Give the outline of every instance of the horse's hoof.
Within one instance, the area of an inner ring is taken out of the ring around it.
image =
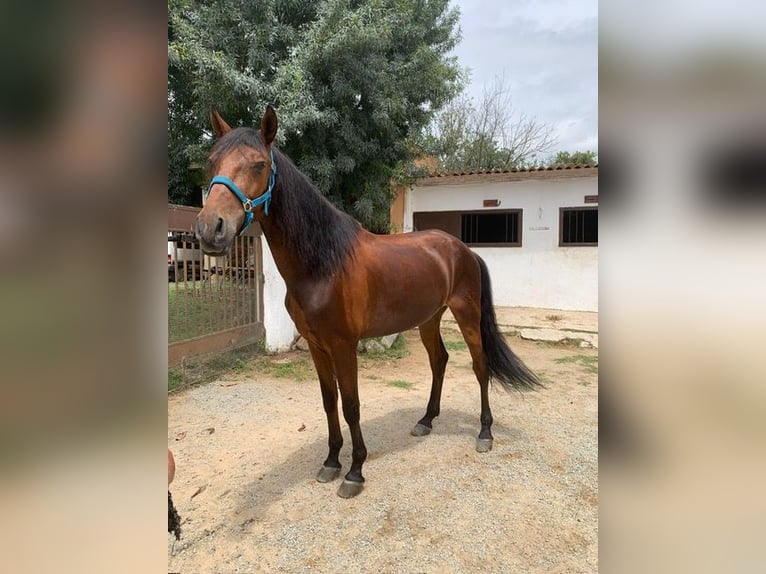
[[[340,474],[341,468],[321,466],[323,467],[320,470],[317,475],[316,480],[321,483],[327,483],[332,481],[336,479]]]
[[[478,438],[476,445],[476,452],[483,453],[488,452],[492,450],[493,442],[493,438]]]
[[[432,429],[419,423],[411,430],[411,436],[424,436],[429,435]]]
[[[362,491],[364,483],[351,481],[344,479],[339,488],[337,492],[338,496],[342,498],[351,498],[357,495]]]

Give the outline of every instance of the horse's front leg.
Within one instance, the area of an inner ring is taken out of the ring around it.
[[[365,480],[362,474],[362,468],[367,456],[367,452],[360,426],[360,406],[358,392],[358,378],[356,349],[357,341],[350,344],[343,345],[333,349],[332,356],[341,396],[344,416],[349,427],[352,440],[352,465],[338,491],[339,497],[348,498],[355,496],[361,492]]]
[[[329,438],[328,442],[329,448],[328,456],[317,476],[317,480],[322,483],[330,482],[339,476],[341,468],[339,460],[339,453],[343,443],[337,407],[337,386],[331,358],[327,352],[309,343],[309,347],[320,382],[324,409],[327,417]]]

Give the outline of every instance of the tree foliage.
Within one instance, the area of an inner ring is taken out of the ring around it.
[[[426,135],[419,143],[423,154],[436,157],[439,170],[452,171],[504,169],[526,167],[540,163],[540,156],[549,151],[554,142],[551,129],[545,124],[529,118],[522,113],[516,114],[511,104],[510,90],[506,87],[505,78],[497,78],[492,85],[485,88],[478,102],[464,96],[455,99],[437,115]]]
[[[559,151],[555,156],[553,163],[555,165],[581,165],[596,164],[598,160],[598,156],[596,152],[588,150],[589,151],[576,151],[572,153],[565,151]]]
[[[459,39],[458,12],[445,0],[322,0],[311,3],[297,0],[169,0],[168,83],[170,176],[169,197],[190,199],[188,189],[195,183],[188,166],[202,162],[210,145],[208,118],[211,107],[216,107],[231,125],[257,126],[267,102],[277,108],[281,125],[277,142],[328,198],[374,231],[387,230],[391,179],[411,156],[406,142],[431,122],[433,114],[453,98],[461,88],[461,74],[455,58],[448,55]]]

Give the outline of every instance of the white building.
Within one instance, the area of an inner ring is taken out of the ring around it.
[[[442,175],[435,175],[422,179],[401,194],[392,207],[392,226],[405,232],[430,228],[442,229],[461,239],[486,261],[493,282],[494,302],[496,306],[519,306],[569,310],[598,311],[598,165],[574,168],[549,168],[540,170]]]

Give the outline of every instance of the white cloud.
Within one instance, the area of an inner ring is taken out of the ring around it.
[[[463,40],[455,51],[461,65],[471,69],[471,85],[466,89],[469,95],[478,98],[484,86],[491,84],[495,77],[504,76],[511,91],[512,103],[516,111],[553,126],[558,142],[557,148],[572,151],[587,143],[590,149],[597,149],[598,47],[597,3],[593,1],[529,0],[510,2],[491,0],[459,0],[454,3],[460,8]]]

